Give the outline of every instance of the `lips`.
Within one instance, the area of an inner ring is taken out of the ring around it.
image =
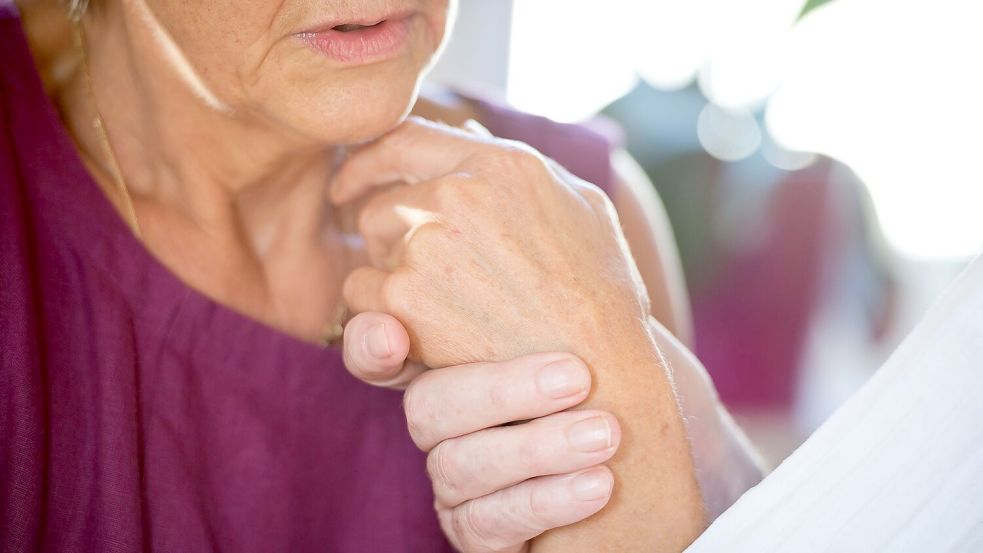
[[[374,27],[383,22],[379,21],[370,25],[350,24],[343,24],[332,27],[332,29],[341,32],[349,32],[356,31],[368,28]]]
[[[333,22],[319,27],[315,30],[299,33],[297,36],[317,51],[337,62],[346,65],[355,65],[368,63],[393,57],[403,49],[408,41],[414,13],[402,13],[374,19],[365,19],[343,22]]]

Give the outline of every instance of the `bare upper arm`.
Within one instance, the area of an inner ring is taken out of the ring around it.
[[[655,189],[645,173],[633,158],[624,149],[612,153],[612,162],[615,174],[614,184],[611,194],[613,202],[622,224],[623,230],[651,299],[653,316],[685,345],[692,347],[693,343],[692,317],[682,268],[673,232],[663,205]]]

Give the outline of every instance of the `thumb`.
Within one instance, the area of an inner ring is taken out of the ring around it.
[[[388,314],[376,312],[363,312],[354,317],[345,325],[343,341],[343,354],[344,362],[349,372],[359,379],[376,386],[401,389],[406,387],[412,379],[425,369],[418,363],[405,361],[409,351],[409,337],[405,329],[399,321]]]

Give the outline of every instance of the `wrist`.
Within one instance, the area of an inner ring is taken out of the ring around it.
[[[677,401],[662,353],[647,324],[647,317],[627,315],[621,317],[611,316],[599,322],[592,337],[579,335],[570,349],[587,363],[592,373],[591,395],[576,408],[601,409],[614,415],[622,427],[622,440],[618,452],[606,463],[613,472],[618,483],[607,508],[580,524],[551,531],[536,540],[534,551],[604,550],[683,550],[705,527],[706,517],[689,443]],[[645,513],[646,524],[638,524],[640,513]]]
[[[657,341],[652,334],[645,319],[641,317],[625,316],[621,317],[610,317],[594,326],[593,334],[579,336],[575,342],[571,343],[569,351],[583,359],[591,369],[594,381],[593,388],[600,393],[592,393],[592,398],[601,402],[595,405],[600,408],[629,406],[649,412],[653,406],[659,406],[660,416],[680,417],[679,404],[669,368]]]
[[[559,334],[572,353],[593,355],[622,357],[631,355],[660,356],[648,325],[648,310],[641,300],[635,297],[628,297],[624,294],[616,295],[612,294],[599,296],[595,294],[593,298],[566,302],[571,307],[566,314],[560,317],[560,325]]]

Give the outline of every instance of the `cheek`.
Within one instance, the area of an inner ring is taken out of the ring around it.
[[[148,41],[157,43],[159,52],[184,80],[200,91],[205,90],[226,105],[235,106],[243,95],[244,83],[261,63],[270,46],[271,22],[276,20],[277,3],[266,0],[134,0],[133,4],[145,26],[138,30],[146,33]]]
[[[431,26],[431,47],[434,52],[439,51],[447,41],[449,33],[453,26],[457,10],[457,0],[433,0],[429,7]]]

